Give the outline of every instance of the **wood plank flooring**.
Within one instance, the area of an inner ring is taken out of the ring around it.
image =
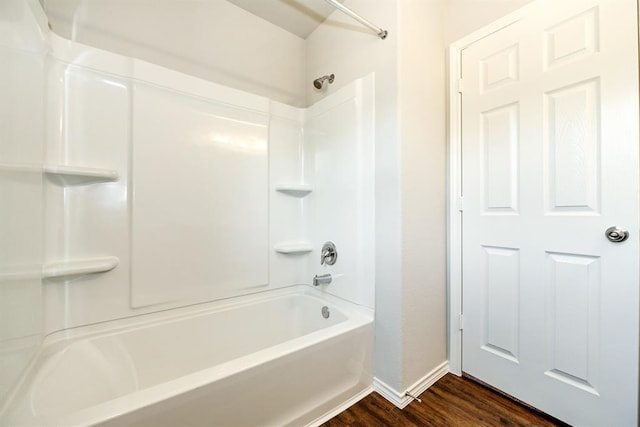
[[[359,402],[325,423],[322,427],[339,427],[348,426],[359,427],[394,426],[452,426],[459,427],[474,426],[563,426],[564,424],[529,409],[471,380],[448,374],[440,380],[420,396],[422,403],[415,401],[408,405],[404,410],[400,410],[381,396],[374,392]]]

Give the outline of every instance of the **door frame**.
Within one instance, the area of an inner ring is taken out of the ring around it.
[[[478,41],[492,34],[521,20],[538,1],[535,1],[481,28],[451,44],[448,49],[449,73],[448,80],[449,114],[448,189],[447,212],[448,258],[447,262],[448,292],[448,355],[450,371],[458,376],[462,375],[462,330],[463,324],[462,295],[462,212],[463,208],[462,185],[462,141],[461,137],[462,115],[462,105],[461,100],[463,87],[461,58],[463,50]]]
[[[461,56],[463,50],[478,41],[494,33],[519,21],[529,15],[529,11],[537,7],[541,0],[534,1],[452,43],[448,48],[448,77],[449,129],[447,201],[447,243],[448,247],[447,266],[447,299],[448,355],[450,372],[462,376],[462,342],[463,314],[462,299],[463,295],[462,272],[462,212],[463,208],[462,185],[462,164],[461,115],[462,111],[461,98],[463,87],[463,81],[461,77],[462,65]],[[640,0],[637,0],[638,8],[640,16]]]

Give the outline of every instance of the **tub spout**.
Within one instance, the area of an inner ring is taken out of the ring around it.
[[[332,282],[332,278],[331,274],[327,273],[328,274],[316,275],[315,274],[313,281],[313,285],[316,286],[323,284],[329,284]]]

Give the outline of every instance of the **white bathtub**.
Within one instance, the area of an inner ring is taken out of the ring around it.
[[[373,328],[372,315],[367,311],[304,285],[290,288],[65,331],[48,337],[38,359],[15,396],[4,418],[6,425],[23,425],[194,426],[276,426],[317,424],[342,407],[366,395],[371,388],[372,338]],[[329,307],[330,317],[325,319],[322,314],[322,306]]]

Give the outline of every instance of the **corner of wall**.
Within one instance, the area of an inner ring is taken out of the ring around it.
[[[441,0],[428,2],[416,1],[401,2],[399,6],[398,98],[399,112],[399,137],[401,148],[402,228],[402,298],[403,327],[402,385],[407,387],[427,372],[442,364],[447,359],[446,318],[446,213],[446,115],[444,26],[443,19],[445,2]]]
[[[402,392],[398,391],[375,376],[373,388],[377,392],[400,409],[403,409],[414,400],[414,398],[418,397],[449,372],[449,364],[445,361],[437,366]]]

